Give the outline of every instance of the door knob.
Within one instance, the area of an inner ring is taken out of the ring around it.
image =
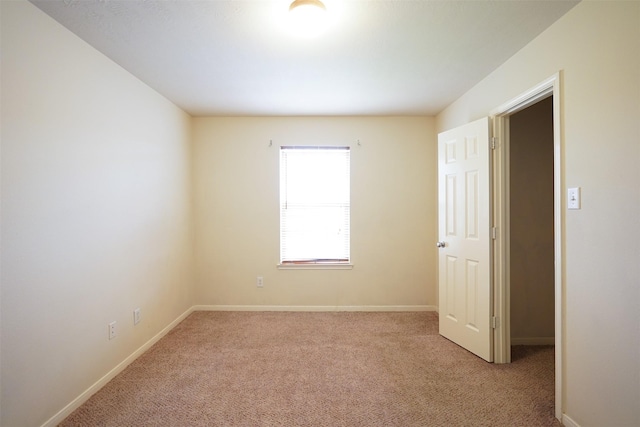
[[[437,242],[436,246],[439,248],[443,248],[447,245],[446,244],[444,241],[441,241]]]

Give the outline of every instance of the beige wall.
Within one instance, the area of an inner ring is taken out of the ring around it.
[[[510,224],[510,301],[511,321],[510,328],[512,344],[542,344],[554,337],[554,271],[553,176],[553,109],[552,98],[548,98],[513,115],[509,119],[510,140],[509,144]]]
[[[451,105],[437,117],[437,130],[442,131],[481,117],[557,72],[563,70],[562,102],[563,150],[563,193],[570,187],[582,187],[582,210],[562,211],[565,245],[563,257],[564,271],[564,375],[565,393],[562,397],[565,413],[580,426],[640,426],[640,270],[638,237],[640,233],[639,151],[640,147],[640,2],[601,2],[583,1],[532,42]]]
[[[1,26],[2,152],[2,309],[2,426],[40,426],[193,305],[190,274],[192,254],[190,204],[190,117],[38,10],[31,3],[3,1]],[[117,320],[118,338],[107,340],[107,323]],[[132,310],[142,308],[142,322],[134,328]]]
[[[359,307],[366,306],[435,306],[436,264],[434,245],[436,238],[436,150],[434,120],[425,117],[319,118],[200,118],[194,120],[197,281],[197,302],[204,305],[235,306]],[[279,145],[351,145],[351,253],[354,266],[353,270],[309,271],[278,270],[279,254],[279,220],[278,191]],[[264,288],[256,289],[256,278],[264,276]]]

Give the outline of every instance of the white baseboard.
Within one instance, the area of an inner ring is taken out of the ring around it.
[[[153,345],[163,337],[183,320],[195,310],[191,307],[157,334],[139,348],[100,379],[70,403],[43,424],[42,427],[55,427],[105,385]]]
[[[537,337],[515,338],[511,337],[511,345],[555,345],[555,337]]]
[[[562,417],[562,423],[564,426],[565,427],[580,427],[580,425],[568,416],[565,414],[563,414]]]
[[[193,311],[278,311],[301,312],[412,312],[435,311],[436,307],[428,305],[386,306],[290,306],[278,305],[274,306],[258,305],[197,305],[193,307]]]

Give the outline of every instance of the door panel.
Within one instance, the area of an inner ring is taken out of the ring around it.
[[[440,134],[438,140],[439,161],[438,170],[439,202],[439,240],[445,244],[439,250],[439,321],[440,334],[488,361],[493,361],[491,318],[492,308],[490,249],[491,245],[490,227],[489,144],[489,121],[488,117]]]

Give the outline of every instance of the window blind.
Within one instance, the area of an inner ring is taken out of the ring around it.
[[[283,146],[280,150],[280,253],[281,263],[301,263],[350,262],[350,147],[314,146]]]

